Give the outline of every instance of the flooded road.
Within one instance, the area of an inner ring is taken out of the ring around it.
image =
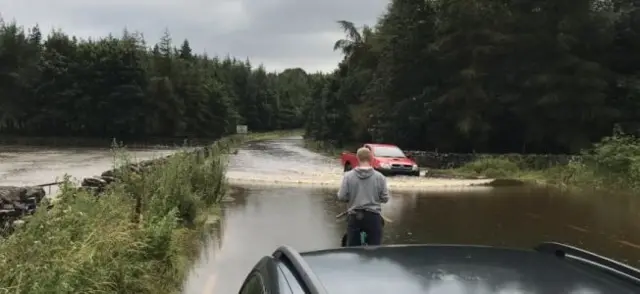
[[[65,173],[79,180],[83,178],[98,175],[107,170],[112,168],[115,159],[112,151],[108,148],[58,148],[11,146],[0,146],[0,186],[20,186],[37,185],[55,182],[61,180]],[[176,151],[169,149],[129,149],[128,153],[132,160],[144,160],[166,156]],[[48,196],[55,195],[57,187],[45,188]]]
[[[338,188],[343,172],[339,159],[326,157],[303,148],[303,141],[301,137],[293,137],[284,139],[249,143],[246,147],[239,150],[238,154],[231,158],[230,168],[227,174],[231,184],[241,186],[246,186],[250,185],[261,186],[267,185],[285,187],[325,187]],[[491,179],[473,180],[449,179],[441,179],[431,178],[427,180],[423,177],[398,176],[388,178],[388,186],[395,190],[412,191],[440,189],[454,189],[461,190],[473,185],[477,185],[491,182]]]
[[[383,207],[384,215],[394,221],[386,225],[384,239],[385,244],[448,243],[467,243],[522,247],[531,247],[542,241],[559,241],[585,248],[640,267],[640,203],[638,199],[593,195],[563,195],[545,189],[460,187],[461,182],[420,178],[399,177],[388,179],[393,194],[390,202]],[[334,217],[345,209],[343,205],[335,202],[336,185],[342,173],[337,161],[304,149],[299,138],[288,139],[249,143],[230,159],[228,177],[235,186],[231,195],[236,201],[224,205],[222,217],[224,221],[218,225],[185,284],[184,293],[236,293],[245,276],[258,259],[273,252],[279,245],[288,244],[301,251],[337,247],[346,225]],[[31,185],[53,182],[65,173],[78,178],[99,174],[112,167],[113,155],[108,149],[82,148],[71,149],[8,147],[0,147],[0,185]],[[174,150],[137,150],[129,152],[139,161],[169,154]]]
[[[401,189],[392,189],[392,199],[383,208],[384,214],[394,221],[385,227],[384,244],[447,243],[467,243],[521,247],[531,247],[543,241],[558,241],[585,248],[636,266],[640,266],[640,201],[609,196],[563,195],[544,189],[518,188],[474,188],[406,192]],[[336,189],[327,183],[324,187],[296,187],[289,185],[277,187],[268,182],[277,179],[288,183],[303,178],[313,181],[314,176],[321,177],[340,175],[340,167],[332,160],[304,149],[299,140],[278,140],[251,144],[240,150],[230,163],[229,177],[232,183],[242,184],[239,178],[262,178],[265,186],[241,185],[234,189],[235,202],[225,205],[221,222],[185,284],[184,293],[237,293],[243,280],[252,267],[262,256],[271,254],[279,245],[288,244],[301,251],[337,247],[346,225],[334,217],[345,209],[343,205],[334,201]],[[419,180],[392,179],[398,182]]]

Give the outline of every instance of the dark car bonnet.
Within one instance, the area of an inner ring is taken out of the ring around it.
[[[605,273],[579,262],[559,258],[553,255],[543,254],[533,251],[475,246],[408,246],[390,247],[350,248],[305,253],[301,255],[330,294],[386,293],[455,294],[469,293],[480,294],[490,293],[535,294],[559,293],[578,294],[640,293],[638,285]]]

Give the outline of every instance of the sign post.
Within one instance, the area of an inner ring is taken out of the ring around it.
[[[236,129],[236,133],[239,134],[246,135],[248,132],[248,126],[246,125],[237,125]]]

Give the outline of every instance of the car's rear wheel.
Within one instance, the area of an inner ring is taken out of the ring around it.
[[[346,164],[345,162],[344,168],[344,172],[347,172],[351,170],[352,168],[351,164],[348,161]]]
[[[414,172],[410,175],[418,177],[420,176],[420,171],[415,171],[417,172]]]

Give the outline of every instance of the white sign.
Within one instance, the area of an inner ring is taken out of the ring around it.
[[[248,132],[248,126],[246,125],[237,125],[236,130],[237,134],[247,134]]]

